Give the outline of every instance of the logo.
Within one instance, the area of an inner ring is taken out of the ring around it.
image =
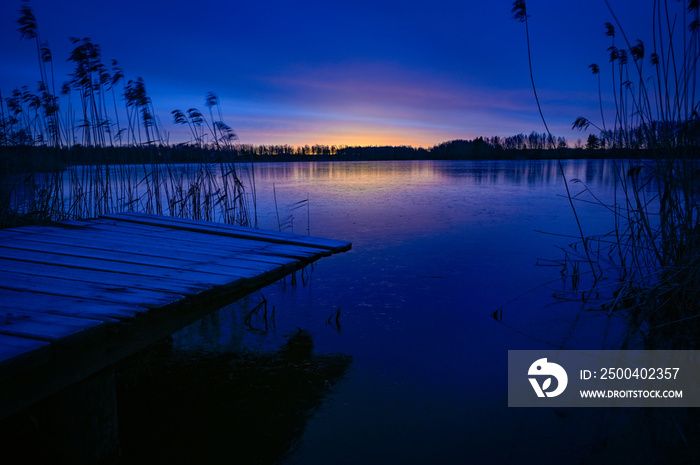
[[[528,376],[535,376],[528,378],[538,397],[555,397],[563,393],[568,383],[568,377],[566,371],[559,365],[555,363],[547,362],[547,358],[541,358],[533,363],[528,370]],[[552,384],[552,378],[556,379],[555,389],[551,390]],[[538,382],[538,378],[542,378],[542,383]]]

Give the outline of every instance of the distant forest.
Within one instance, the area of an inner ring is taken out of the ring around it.
[[[554,143],[548,142],[546,134],[533,132],[529,135],[521,134],[509,137],[501,137],[497,136],[489,138],[479,137],[472,140],[455,140],[444,142],[431,148],[417,148],[409,146],[346,146],[310,145],[294,147],[287,145],[240,145],[238,148],[240,155],[252,160],[264,161],[303,160],[442,160],[475,159],[511,159],[568,157],[592,158],[611,156],[607,151],[599,150],[599,145],[591,139],[586,147],[568,148],[565,138],[558,138]]]
[[[556,144],[548,143],[546,134],[533,132],[529,135],[521,134],[509,137],[478,138],[471,140],[455,140],[444,142],[431,148],[417,148],[409,146],[363,146],[307,145],[301,146],[279,145],[250,145],[238,144],[225,146],[180,144],[137,146],[83,146],[79,144],[69,147],[30,146],[26,145],[0,146],[0,161],[4,168],[13,171],[26,169],[33,170],[54,169],[61,166],[81,164],[117,164],[217,162],[221,161],[232,162],[342,161],[403,160],[479,160],[581,158],[644,158],[652,156],[642,149],[602,148],[595,136],[590,136],[586,144],[570,148],[563,138],[557,138]]]

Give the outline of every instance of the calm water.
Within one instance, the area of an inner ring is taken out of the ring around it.
[[[543,461],[585,463],[638,460],[642,464],[651,450],[662,450],[674,433],[667,413],[662,423],[654,411],[594,409],[508,409],[506,367],[508,349],[549,349],[551,344],[574,348],[614,347],[619,341],[618,325],[597,314],[578,315],[574,308],[554,303],[551,293],[562,287],[558,268],[536,266],[538,259],[561,259],[560,247],[573,241],[537,231],[575,235],[577,231],[556,163],[547,161],[463,162],[373,162],[262,164],[241,167],[246,179],[254,172],[259,227],[278,229],[278,218],[293,215],[293,232],[352,241],[351,252],[319,260],[305,285],[275,284],[174,335],[174,354],[189,359],[246,350],[269,350],[278,347],[298,326],[313,334],[316,353],[345,353],[354,358],[346,377],[333,385],[291,444],[283,463],[308,464],[539,463]],[[576,161],[565,164],[568,179],[579,178],[602,199],[612,196],[611,166],[603,162]],[[612,218],[598,207],[583,203],[578,206],[586,235],[612,230]],[[243,313],[261,299],[261,293],[275,309],[275,328],[265,331],[261,320],[253,320],[254,331],[243,327]],[[246,448],[232,437],[230,454],[220,461],[235,464],[238,450]],[[340,332],[326,322],[339,307],[342,315]],[[503,325],[491,318],[491,313],[503,305]],[[582,189],[582,183],[572,184],[575,193]],[[635,431],[644,431],[644,440],[638,440]],[[295,203],[307,199],[301,208],[293,209]]]

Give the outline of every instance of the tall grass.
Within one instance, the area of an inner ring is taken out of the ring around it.
[[[78,144],[85,147],[152,146],[167,144],[170,136],[160,125],[154,106],[142,78],[126,79],[124,72],[116,60],[111,60],[111,69],[104,63],[100,46],[89,38],[70,38],[72,48],[66,60],[74,66],[66,81],[57,89],[53,66],[53,57],[48,41],[41,41],[38,21],[28,0],[23,0],[17,22],[20,38],[35,42],[39,71],[37,88],[33,89],[26,85],[15,88],[3,99],[0,92],[0,146],[33,146],[70,147]],[[189,124],[193,138],[187,143],[214,150],[231,149],[238,136],[223,120],[218,97],[209,91],[204,102],[209,110],[209,120],[196,108],[189,109],[186,116],[179,109],[172,112],[176,123]],[[217,120],[212,110],[217,107]]]
[[[104,214],[126,211],[151,213],[254,227],[255,217],[249,206],[251,196],[238,174],[243,167],[232,162],[182,164],[154,163],[81,165],[42,171],[18,171],[4,174],[0,179],[0,227],[9,227],[23,224],[95,217]]]
[[[604,31],[611,41],[609,52],[614,106],[612,127],[605,125],[602,94],[599,90],[601,121],[599,125],[584,117],[577,117],[572,126],[582,130],[597,129],[602,147],[634,150],[639,159],[615,161],[615,199],[600,199],[584,185],[581,193],[574,197],[599,204],[612,218],[613,229],[606,234],[582,237],[566,249],[561,264],[572,285],[559,297],[582,301],[586,310],[602,310],[611,315],[621,313],[629,319],[630,337],[640,337],[643,344],[652,347],[695,348],[700,342],[700,167],[698,161],[698,145],[700,141],[700,97],[697,92],[700,51],[699,1],[673,2],[654,0],[651,48],[639,40],[630,41],[610,2],[605,0],[613,21],[604,24]],[[582,265],[594,262],[594,271],[583,273]],[[600,66],[593,64],[589,67],[600,80]],[[617,38],[618,32],[622,37],[622,46]],[[513,6],[524,5],[521,0]]]
[[[168,134],[160,127],[154,106],[142,78],[127,80],[117,61],[112,59],[110,69],[104,64],[100,47],[91,38],[71,38],[72,49],[67,60],[74,68],[61,87],[59,100],[53,68],[53,57],[47,42],[40,40],[38,21],[28,0],[23,0],[17,21],[20,38],[35,42],[40,78],[36,92],[27,86],[16,87],[4,100],[0,92],[0,228],[24,223],[93,217],[110,212],[135,211],[162,214],[243,225],[256,225],[255,214],[251,217],[246,190],[233,163],[178,165],[163,162],[167,157],[188,146],[196,149],[196,161],[209,160],[209,151],[217,151],[216,159],[233,160],[237,152],[233,144],[237,139],[235,132],[223,122],[218,97],[210,91],[204,101],[209,110],[209,121],[194,107],[185,115],[177,109],[173,113],[176,123],[188,123],[193,136],[189,142],[178,146],[168,145]]]

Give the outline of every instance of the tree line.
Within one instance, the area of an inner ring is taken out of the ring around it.
[[[533,132],[527,135],[522,133],[511,136],[478,137],[474,139],[459,139],[444,142],[429,148],[405,146],[371,146],[315,145],[294,146],[286,145],[237,145],[236,154],[246,160],[259,161],[345,160],[399,160],[496,159],[549,158],[555,157],[590,158],[621,155],[607,150],[596,150],[602,147],[589,144],[584,145],[579,142],[573,147],[569,146],[565,138],[561,137],[549,139],[548,134]]]

